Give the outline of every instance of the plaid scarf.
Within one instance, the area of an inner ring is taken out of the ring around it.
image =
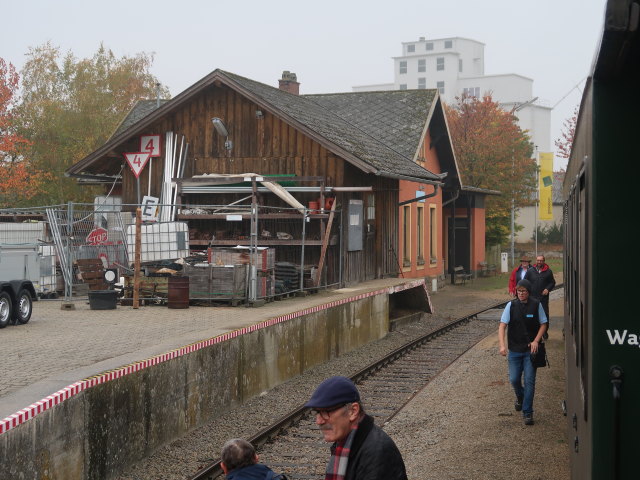
[[[339,443],[337,442],[331,447],[331,456],[327,466],[325,480],[342,480],[345,478],[351,447],[359,425],[357,422],[352,428],[348,436],[344,441]]]

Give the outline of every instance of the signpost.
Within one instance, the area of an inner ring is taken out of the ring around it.
[[[157,221],[158,209],[159,198],[155,197],[148,196],[144,196],[142,200],[142,204],[141,208],[142,210],[141,216],[143,221]]]
[[[139,176],[148,161],[150,157],[150,153],[146,152],[130,152],[128,153],[123,153],[126,159],[137,180],[137,192],[138,204],[140,204],[140,181]]]
[[[106,244],[108,240],[108,231],[102,227],[98,227],[93,230],[87,235],[86,239],[86,243],[93,246]]]
[[[149,153],[151,158],[149,162],[149,176],[147,196],[151,196],[151,173],[153,160],[153,157],[161,157],[161,145],[160,143],[161,139],[161,135],[142,135],[140,138],[140,152]]]

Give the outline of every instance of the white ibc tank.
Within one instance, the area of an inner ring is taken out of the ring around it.
[[[189,254],[189,241],[188,228],[186,222],[165,222],[161,223],[142,224],[141,228],[141,262],[165,260],[171,260],[188,256]],[[135,233],[136,229],[135,224],[128,226],[126,234],[127,240],[127,247],[130,261],[133,261],[135,257]]]

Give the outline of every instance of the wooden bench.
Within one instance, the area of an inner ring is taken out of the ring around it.
[[[465,284],[467,280],[471,280],[472,276],[472,274],[468,273],[466,273],[463,266],[458,266],[454,268],[454,284]]]

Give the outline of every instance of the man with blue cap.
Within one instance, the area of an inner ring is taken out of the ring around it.
[[[405,467],[401,454],[393,441],[382,429],[375,425],[372,417],[366,414],[361,403],[359,391],[349,377],[335,376],[325,380],[318,386],[305,406],[312,408],[316,417],[316,423],[319,427],[326,442],[331,442],[331,457],[327,466],[325,480],[407,480]]]

